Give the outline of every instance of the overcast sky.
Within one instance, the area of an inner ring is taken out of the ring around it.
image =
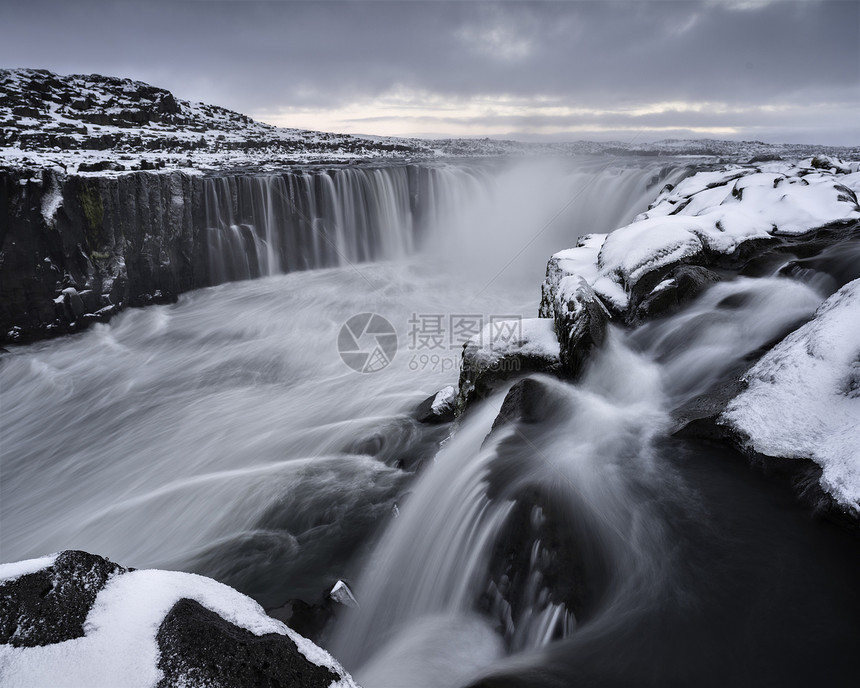
[[[671,0],[539,2],[422,1],[392,0],[379,2],[210,0],[114,2],[88,1],[0,0],[0,67],[38,67],[61,73],[97,73],[130,77],[172,90],[178,97],[217,104],[274,124],[349,133],[439,136],[503,136],[527,140],[617,139],[627,141],[709,137],[860,146],[860,3],[856,0]]]

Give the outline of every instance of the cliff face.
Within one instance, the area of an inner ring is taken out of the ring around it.
[[[395,258],[410,254],[423,239],[434,215],[433,208],[446,202],[439,177],[451,172],[428,166],[403,165],[374,168],[297,169],[275,174],[237,174],[208,177],[182,172],[138,172],[115,175],[68,175],[59,168],[0,170],[0,341],[19,343],[79,330],[97,321],[105,321],[123,307],[169,302],[185,291],[230,281],[299,270]]]
[[[66,177],[57,170],[47,169],[31,175],[24,171],[8,171],[0,174],[0,201],[4,219],[0,233],[0,328],[5,341],[23,341],[82,329],[93,321],[106,319],[122,306],[174,300],[178,293],[209,283],[200,239],[202,179],[179,173],[161,174],[136,173],[119,177]]]

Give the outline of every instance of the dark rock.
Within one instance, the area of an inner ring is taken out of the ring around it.
[[[0,644],[10,644],[17,647],[33,647],[57,643],[84,636],[83,625],[97,595],[111,576],[123,573],[128,570],[99,556],[79,551],[64,551],[59,554],[51,567],[0,584]]]
[[[164,688],[180,685],[237,686],[325,688],[340,680],[339,676],[328,668],[315,665],[301,654],[292,639],[287,636],[273,633],[258,636],[229,622],[192,599],[180,599],[163,620],[156,636],[160,653],[159,667],[165,675],[157,686]]]
[[[472,402],[486,398],[497,391],[508,381],[530,373],[545,373],[558,374],[562,372],[562,364],[557,355],[530,347],[531,335],[525,327],[526,323],[539,323],[551,326],[549,319],[521,320],[524,327],[517,341],[498,349],[491,343],[478,344],[472,341],[467,342],[463,348],[456,406],[456,415],[461,415]]]
[[[343,678],[333,669],[317,665],[303,654],[290,636],[274,633],[258,636],[225,620],[196,601],[185,598],[178,600],[162,621],[156,637],[160,653],[158,666],[165,675],[158,685],[162,688],[178,685],[296,687],[327,687]],[[132,571],[99,556],[77,551],[64,551],[57,555],[52,565],[36,572],[25,574],[0,584],[0,643],[20,648],[31,648],[64,642],[85,636],[84,624],[99,594],[112,578]]]
[[[691,301],[712,284],[721,280],[720,276],[712,270],[701,266],[687,265],[682,265],[670,270],[663,280],[670,283],[659,289],[652,291],[637,307],[633,321],[635,323],[662,317],[676,313],[682,306]]]
[[[587,361],[595,348],[602,346],[610,318],[610,313],[588,283],[582,277],[572,276],[563,279],[559,284],[554,307],[554,324],[560,347],[560,358],[564,372],[573,379],[580,377]]]
[[[103,160],[90,163],[84,162],[78,166],[78,172],[120,171],[124,170],[124,166],[111,160]]]
[[[550,420],[556,416],[562,407],[548,390],[546,384],[542,381],[532,377],[528,377],[515,383],[506,395],[498,414],[493,423],[491,433],[513,422],[532,424]]]

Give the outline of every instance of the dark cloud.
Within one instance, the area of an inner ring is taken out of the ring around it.
[[[0,9],[0,65],[44,67],[59,72],[100,72],[133,77],[167,87],[183,97],[208,101],[252,114],[318,111],[324,123],[329,110],[365,103],[354,121],[391,121],[391,115],[363,111],[395,94],[411,94],[438,109],[443,102],[466,104],[476,97],[554,102],[612,112],[587,121],[606,127],[634,128],[647,120],[617,114],[618,110],[668,102],[724,104],[726,110],[710,120],[705,112],[667,109],[646,116],[665,126],[686,129],[710,121],[738,132],[776,130],[822,142],[827,132],[843,132],[845,144],[860,144],[860,4],[854,1],[620,2],[260,2],[246,1],[132,2],[47,2],[35,0]],[[517,119],[504,112],[496,118],[489,109],[484,116],[488,127],[509,126],[516,135]],[[809,105],[818,103],[817,120],[809,121]],[[457,119],[441,110],[438,121]],[[567,117],[568,122],[583,125],[587,120]],[[546,120],[539,108],[531,117]],[[415,131],[432,131],[428,124]]]

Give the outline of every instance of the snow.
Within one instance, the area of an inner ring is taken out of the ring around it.
[[[819,308],[812,320],[788,336],[761,359],[745,376],[748,388],[730,402],[720,421],[740,432],[754,451],[770,456],[811,459],[822,468],[821,487],[840,504],[854,512],[860,512],[860,280],[855,280],[838,291]]]
[[[562,279],[558,286],[556,301],[556,310],[563,309],[568,310],[572,305],[574,309],[571,315],[576,318],[585,308],[585,304],[593,302],[598,298],[586,279],[579,275],[572,275]]]
[[[701,253],[703,249],[702,241],[697,234],[703,228],[698,219],[681,216],[646,218],[611,233],[604,243],[598,258],[598,265],[603,275],[626,287],[632,286],[648,272],[692,257]]]
[[[457,395],[457,389],[453,386],[449,385],[438,391],[435,396],[431,404],[431,409],[434,414],[441,414],[454,403]]]
[[[10,580],[45,569],[53,565],[57,555],[53,555],[10,563],[0,564],[0,582],[4,582]]]
[[[342,678],[334,685],[346,688],[356,686],[328,653],[266,614],[256,602],[225,585],[199,575],[157,570],[139,570],[113,576],[99,593],[85,621],[83,637],[41,647],[23,648],[0,646],[0,683],[6,688],[41,686],[63,686],[67,688],[116,688],[153,688],[163,676],[157,666],[159,655],[156,635],[165,616],[180,598],[191,598],[228,621],[257,635],[276,633],[289,636],[309,661],[331,669]],[[52,557],[9,565],[23,571],[34,566],[34,561],[50,565]]]
[[[560,354],[559,345],[555,332],[553,320],[549,318],[533,318],[529,319],[494,321],[485,325],[481,332],[470,339],[466,347],[475,349],[474,357],[476,361],[486,366],[491,366],[507,356],[514,355],[525,355],[557,360]]]
[[[860,220],[860,206],[855,195],[860,191],[860,174],[855,163],[840,163],[829,170],[813,168],[809,160],[797,163],[775,162],[745,166],[731,165],[723,170],[700,172],[663,191],[647,211],[641,214],[631,223],[607,235],[594,235],[575,248],[556,253],[548,264],[544,295],[552,295],[563,278],[575,274],[582,276],[607,303],[621,312],[628,307],[631,289],[645,275],[679,263],[696,262],[705,254],[732,255],[744,242],[754,239],[767,241],[781,235],[799,235],[834,222]]]
[[[554,254],[553,258],[557,261],[558,268],[565,275],[577,274],[585,278],[589,283],[593,283],[598,276],[597,263],[598,256],[608,234],[590,234],[580,237],[575,248],[564,250]]]

